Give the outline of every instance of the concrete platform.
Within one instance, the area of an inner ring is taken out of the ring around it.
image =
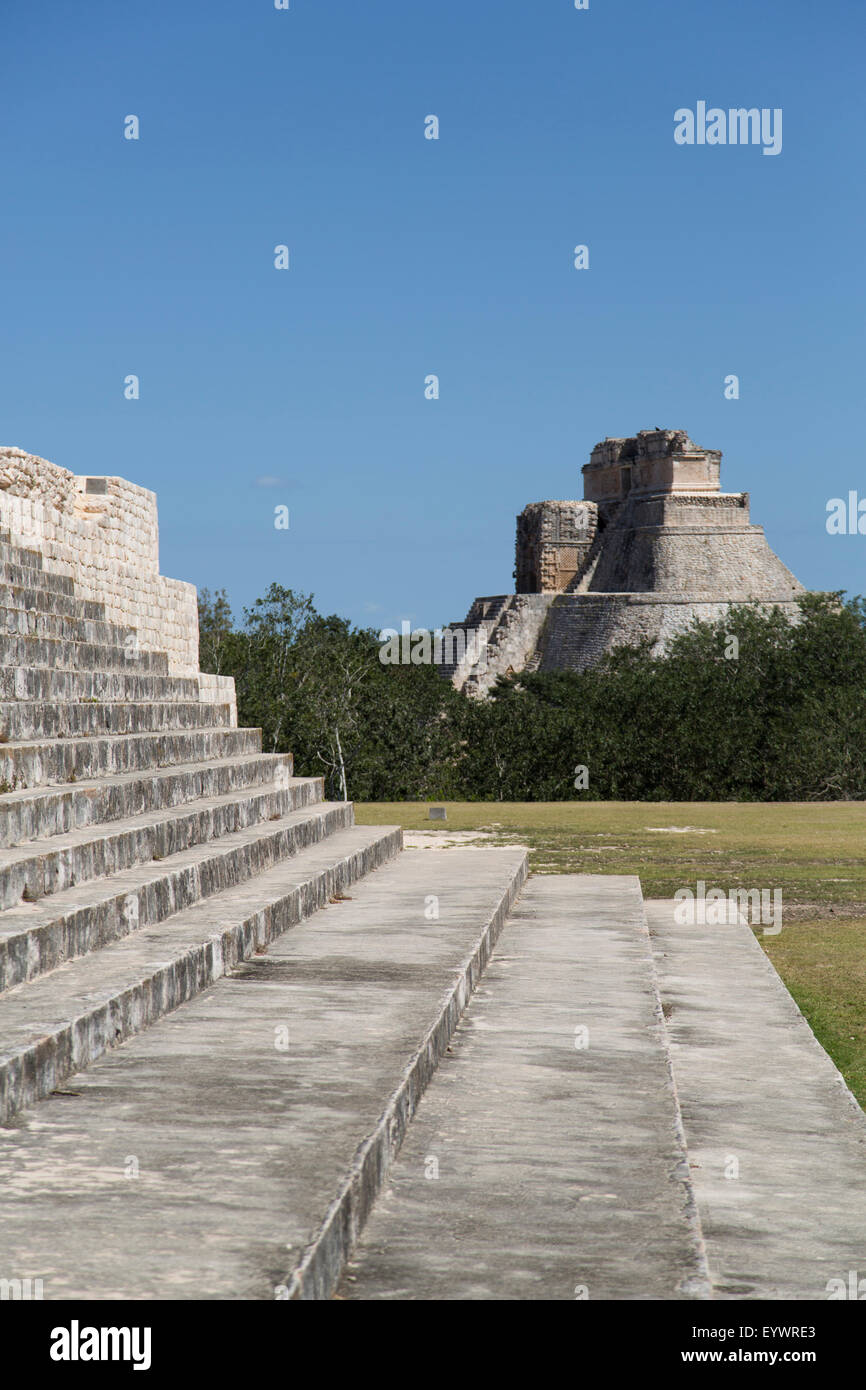
[[[706,1294],[699,1236],[690,1215],[688,1179],[637,879],[600,876],[532,877],[502,935],[494,959],[416,1116],[405,1144],[338,1291],[342,1299],[472,1300],[676,1299]],[[451,853],[426,857],[450,862]]]
[[[866,1279],[866,1117],[814,1036],[747,923],[691,927],[674,923],[672,901],[646,903],[688,1148],[691,1174],[716,1299],[828,1299],[828,1281],[841,1278],[847,1287],[851,1270]]]

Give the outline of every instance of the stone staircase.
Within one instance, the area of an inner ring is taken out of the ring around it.
[[[468,658],[462,662],[442,662],[440,674],[469,696],[485,696],[500,677],[525,668],[527,661],[532,661],[554,594],[519,594],[476,599],[464,621],[450,626],[449,632],[465,634]],[[478,651],[469,646],[469,635],[483,630],[486,641],[481,659],[477,661]]]
[[[263,755],[259,730],[236,728],[232,682],[196,671],[194,642],[172,612],[176,593],[189,610],[189,593],[157,575],[155,544],[131,572],[108,576],[115,608],[146,619],[151,644],[78,587],[77,573],[113,562],[105,518],[130,528],[140,512],[155,521],[155,501],[120,480],[82,493],[65,474],[59,480],[69,497],[112,496],[114,511],[71,516],[52,507],[15,513],[42,528],[42,545],[0,529],[0,1280],[40,1280],[46,1298],[319,1298],[331,1295],[420,1097],[446,1048],[527,872],[524,852],[467,852],[454,861],[402,854],[399,827],[356,827],[351,804],[324,802],[322,778],[295,776],[291,755]],[[126,596],[141,572],[143,589],[169,598],[158,612]],[[153,647],[153,634],[165,631],[172,650]]]
[[[41,552],[16,545],[7,530],[0,537],[0,1123],[58,1088],[68,1076],[160,1018],[350,886],[358,877],[396,855],[402,840],[398,829],[358,829],[350,803],[324,803],[322,779],[294,777],[290,755],[262,755],[259,730],[233,728],[231,706],[201,700],[199,680],[170,674],[167,654],[138,648],[135,631],[107,621],[101,604],[77,598],[73,579],[45,569]]]
[[[444,679],[454,682],[456,677],[461,684],[465,677],[464,665],[471,666],[471,660],[467,663],[460,659],[465,648],[457,646],[457,633],[462,635],[464,644],[468,645],[475,633],[483,633],[488,642],[509,606],[510,596],[475,598],[465,620],[449,624],[447,631],[454,634],[454,649],[450,660],[443,659],[439,667],[439,672]]]

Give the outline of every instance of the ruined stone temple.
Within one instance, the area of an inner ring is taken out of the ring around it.
[[[721,451],[701,449],[681,430],[645,430],[629,438],[608,438],[596,445],[583,469],[583,500],[530,503],[517,518],[515,594],[476,598],[464,623],[452,625],[451,632],[487,631],[486,662],[454,661],[442,672],[468,693],[484,694],[501,674],[531,670],[585,669],[618,645],[650,640],[656,653],[695,620],[718,620],[732,604],[752,603],[780,608],[794,616],[802,586],[768,546],[762,527],[750,521],[749,493],[723,493],[720,484]]]

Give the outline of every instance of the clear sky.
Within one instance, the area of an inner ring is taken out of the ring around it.
[[[584,12],[568,0],[297,0],[282,12],[269,0],[3,1],[0,16],[3,349],[0,379],[0,443],[17,445],[80,473],[118,473],[159,493],[162,572],[228,592],[237,611],[277,580],[365,626],[435,625],[464,616],[472,597],[511,591],[515,514],[532,500],[581,496],[580,470],[596,440],[656,426],[685,428],[700,445],[722,449],[724,490],[746,490],[772,545],[807,586],[865,592],[866,536],[827,536],[827,499],[866,488],[864,460],[864,6],[861,0],[591,0]],[[783,152],[765,157],[760,147],[675,145],[674,110],[707,105],[783,109]],[[589,245],[589,270],[573,269],[575,245]],[[726,375],[740,376],[740,400],[724,399]],[[140,377],[140,400],[124,400],[124,378]],[[290,247],[290,270],[273,268],[277,244]],[[290,507],[290,530],[274,529],[275,506]],[[125,116],[139,116],[140,140],[124,139]],[[427,375],[440,377],[440,399],[424,399]],[[423,138],[429,114],[440,119],[439,141]]]

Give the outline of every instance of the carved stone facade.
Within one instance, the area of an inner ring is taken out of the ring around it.
[[[795,620],[802,586],[768,546],[762,527],[750,521],[749,493],[724,494],[720,487],[721,451],[701,449],[681,430],[650,430],[625,438],[608,438],[596,445],[583,469],[584,500],[530,503],[517,518],[516,596],[502,595],[485,601],[495,618],[489,627],[485,672],[447,672],[460,689],[484,695],[500,675],[521,670],[581,669],[594,664],[615,646],[649,640],[658,654],[696,619],[721,619],[731,604],[749,603],[782,609]],[[539,596],[531,607],[515,602],[522,594]]]
[[[515,576],[517,593],[559,592],[565,589],[581,569],[597,529],[598,510],[594,503],[550,500],[531,504],[517,517],[516,560]]]

